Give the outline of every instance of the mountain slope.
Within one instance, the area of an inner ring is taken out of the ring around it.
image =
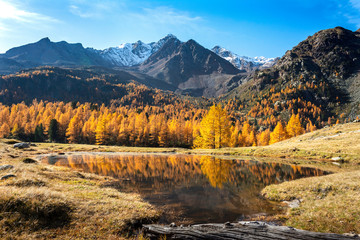
[[[336,28],[320,31],[309,37],[284,55],[276,65],[276,70],[280,72],[281,77],[285,79],[292,79],[300,74],[302,74],[304,78],[308,79],[312,78],[314,73],[316,78],[345,79],[360,68],[360,33],[351,31],[337,26]]]
[[[18,103],[24,101],[29,104],[35,99],[48,101],[81,102],[103,103],[108,104],[113,100],[125,105],[129,105],[134,103],[139,104],[152,104],[157,101],[165,101],[169,102],[177,100],[175,97],[167,98],[173,94],[156,89],[148,88],[140,83],[153,84],[149,78],[140,74],[133,75],[127,72],[96,67],[77,69],[66,69],[55,67],[38,67],[38,68],[26,70],[19,73],[4,76],[0,76],[0,102],[6,104]],[[171,88],[168,84],[163,86]]]
[[[152,55],[142,64],[137,68],[141,71],[147,74],[170,84],[178,88],[180,93],[188,93],[197,96],[204,96],[211,97],[218,96],[228,91],[229,87],[233,85],[232,78],[241,72],[230,63],[211,51],[203,47],[193,40],[190,40],[186,42],[181,42],[177,39],[169,39],[157,52]],[[238,84],[238,78],[235,78]]]
[[[20,70],[25,68],[25,66],[21,64],[14,60],[1,57],[0,58],[0,74],[9,74],[20,71]]]
[[[312,82],[317,83],[324,81],[335,86],[332,87],[340,87],[348,79],[360,69],[360,33],[351,31],[340,27],[331,29],[323,30],[316,33],[300,43],[291,50],[287,51],[285,55],[271,68],[259,71],[251,75],[251,79],[250,84],[260,90],[269,85],[280,82],[284,85],[290,83],[297,86],[307,82]]]
[[[169,39],[176,38],[176,37],[170,34],[156,42],[146,44],[140,41],[131,44],[129,43],[123,44],[118,47],[113,47],[102,50],[98,50],[91,48],[84,48],[80,43],[74,44],[70,44],[64,41],[58,42],[51,42],[49,38],[44,38],[37,42],[13,48],[9,50],[4,54],[0,54],[0,74],[7,74],[12,73],[29,68],[46,65],[51,66],[76,67],[93,66],[120,67],[128,67],[140,64],[149,58],[154,53],[160,49]]]
[[[274,127],[275,119],[288,119],[292,113],[299,113],[304,124],[309,128],[316,126],[317,128],[337,123],[337,119],[341,122],[351,121],[360,116],[360,44],[360,33],[351,31],[340,27],[320,31],[309,37],[290,50],[271,68],[254,72],[243,85],[235,89],[225,97],[228,99],[236,97],[247,104],[248,115],[255,118],[260,122],[268,126]]]
[[[94,65],[101,66],[110,65],[95,53],[87,50],[80,43],[74,44],[70,44],[64,41],[60,42],[51,42],[49,38],[44,38],[40,40],[40,41],[22,46],[10,49],[4,54],[0,55],[1,57],[16,61],[19,64],[21,64],[27,67],[42,66],[42,65],[61,66],[90,66]]]
[[[122,66],[128,67],[140,64],[147,60],[151,55],[159,50],[168,40],[177,38],[173,35],[170,34],[165,37],[161,39],[157,42],[153,42],[148,44],[144,43],[140,40],[135,43],[128,43],[122,44],[117,47],[113,47],[102,50],[93,50],[97,53],[107,61],[118,67],[124,67]]]
[[[219,46],[215,46],[215,47],[211,49],[216,54],[230,62],[236,67],[241,70],[245,70],[245,71],[249,72],[253,71],[257,69],[262,69],[272,67],[279,59],[280,58],[275,58],[255,57],[253,58],[244,56],[240,56],[226,49]]]

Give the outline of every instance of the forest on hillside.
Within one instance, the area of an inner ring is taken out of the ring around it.
[[[135,146],[205,148],[260,146],[271,144],[297,135],[330,125],[350,121],[345,115],[336,110],[344,104],[342,97],[326,81],[318,80],[306,81],[300,77],[299,81],[285,84],[277,80],[271,80],[260,90],[253,90],[241,95],[225,96],[214,99],[198,98],[176,94],[172,92],[151,88],[134,81],[119,81],[116,76],[92,71],[71,70],[46,67],[0,77],[0,82],[3,88],[0,93],[0,137],[17,138],[26,141],[48,141],[59,142]],[[34,84],[46,87],[42,88],[33,88]]]
[[[315,123],[305,117],[303,109],[292,114],[288,121],[281,120],[280,115],[276,116],[272,114],[273,110],[262,109],[261,113],[271,112],[269,118],[259,119],[251,116],[255,108],[262,108],[261,105],[255,105],[246,116],[235,110],[235,101],[229,101],[227,105],[215,104],[208,109],[188,107],[185,103],[179,103],[160,106],[143,106],[139,107],[125,106],[118,106],[115,102],[109,106],[88,103],[40,102],[35,101],[29,105],[22,103],[9,106],[0,104],[0,137],[17,138],[26,141],[35,141],[39,142],[46,141],[58,142],[139,146],[185,147],[212,148],[248,146],[267,145],[316,129]],[[311,108],[310,113],[317,118],[321,117],[321,111]],[[329,118],[329,122],[333,119]]]

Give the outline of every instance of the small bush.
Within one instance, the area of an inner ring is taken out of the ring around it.
[[[26,187],[42,187],[46,186],[46,183],[43,181],[35,179],[36,180],[30,179],[23,179],[15,182],[9,183],[8,182],[7,186]]]
[[[3,142],[10,145],[18,143],[22,142],[14,139],[8,139],[10,140],[6,140]]]
[[[31,158],[25,158],[22,160],[23,162],[24,163],[30,164],[37,163],[37,161]]]
[[[47,228],[55,228],[67,225],[71,219],[71,213],[73,208],[71,204],[55,194],[47,193],[43,191],[29,189],[28,191],[21,190],[14,190],[19,191],[18,194],[12,194],[9,192],[5,192],[0,198],[0,219],[2,219],[0,224],[7,229],[13,231],[21,231],[25,228],[29,228],[33,230],[37,230]]]

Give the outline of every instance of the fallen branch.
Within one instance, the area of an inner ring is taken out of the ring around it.
[[[203,224],[188,226],[187,227],[181,226],[179,227],[172,223],[170,226],[154,225],[144,225],[143,228],[145,236],[151,239],[158,239],[163,236],[166,236],[166,239],[194,239],[218,240],[241,239],[248,239],[250,240],[254,239],[259,240],[270,239],[279,240],[283,239],[290,240],[337,240],[342,239],[346,240],[351,239],[360,239],[359,235],[344,235],[329,233],[322,233],[299,230],[291,227],[283,226],[277,226],[261,222],[240,222],[238,223],[212,224]]]

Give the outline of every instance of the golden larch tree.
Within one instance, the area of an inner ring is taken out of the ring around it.
[[[9,136],[10,132],[10,128],[8,124],[6,122],[2,124],[0,128],[0,136],[1,138]]]
[[[249,145],[252,146],[257,146],[257,140],[255,131],[253,131],[255,130],[251,131],[247,139]]]
[[[292,137],[300,135],[304,133],[305,131],[301,124],[300,118],[299,114],[296,115],[294,114],[293,113],[290,119],[287,124],[286,129],[287,132],[289,137]]]
[[[196,137],[194,145],[198,148],[218,148],[225,147],[229,145],[230,137],[230,130],[231,124],[227,112],[219,105],[213,105],[208,112],[204,117],[201,122],[199,131],[200,135]]]
[[[66,135],[69,142],[70,143],[79,143],[81,139],[81,134],[83,125],[82,120],[79,114],[75,114],[75,116],[71,119],[67,129],[66,131]]]
[[[269,145],[270,137],[270,131],[271,130],[267,129],[266,130],[261,132],[258,136],[258,146],[264,146]]]
[[[97,126],[95,132],[96,143],[97,145],[106,144],[107,136],[107,127],[106,129],[107,119],[105,115],[101,116],[97,124]]]
[[[252,130],[251,126],[250,126],[249,122],[245,122],[242,127],[242,133],[241,133],[243,141],[243,146],[249,146],[249,144],[248,139],[250,134]]]
[[[287,138],[287,134],[285,129],[281,122],[282,121],[279,121],[274,129],[274,130],[270,135],[270,139],[269,144],[272,144],[286,139]]]

